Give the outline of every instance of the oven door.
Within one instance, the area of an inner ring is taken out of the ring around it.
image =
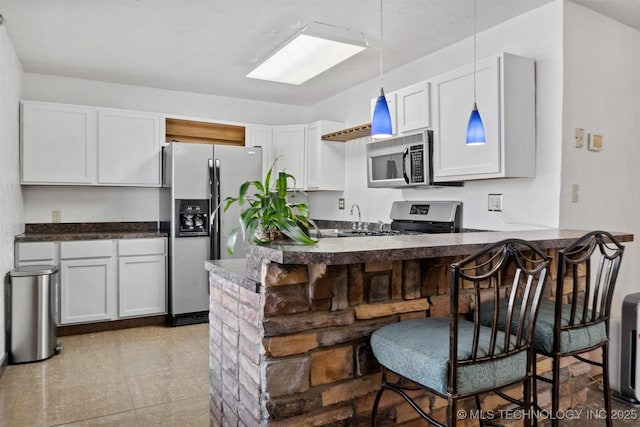
[[[414,144],[401,146],[395,146],[384,148],[368,149],[367,160],[368,187],[372,188],[381,187],[400,187],[423,186],[429,184],[429,170],[427,160],[429,152],[425,152],[425,143]]]

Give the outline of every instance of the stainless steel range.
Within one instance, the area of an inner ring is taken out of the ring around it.
[[[397,201],[392,204],[390,216],[391,220],[391,231],[397,231],[401,234],[426,233],[458,233],[462,231],[462,203],[458,201]]]
[[[353,223],[353,229],[322,229],[319,237],[383,236],[404,235],[432,233],[457,233],[462,231],[462,203],[458,201],[399,201],[393,202],[390,214],[391,223],[389,229],[380,222],[377,229],[369,229],[377,224],[366,224],[359,221]]]

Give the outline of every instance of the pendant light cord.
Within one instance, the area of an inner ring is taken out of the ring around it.
[[[380,57],[379,56],[380,68],[380,86],[382,89],[383,85],[383,0],[380,0],[380,47],[379,51]]]
[[[477,45],[476,41],[477,27],[476,29],[477,13],[476,8],[477,0],[474,0],[474,25],[473,48],[474,52],[473,73],[474,96],[474,107],[476,104],[476,71],[477,51]]]

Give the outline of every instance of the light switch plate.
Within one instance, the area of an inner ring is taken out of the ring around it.
[[[52,222],[55,223],[60,223],[61,221],[61,211],[59,210],[52,210]]]

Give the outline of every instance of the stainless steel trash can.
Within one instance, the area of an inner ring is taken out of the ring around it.
[[[56,331],[59,278],[58,267],[51,265],[32,265],[19,267],[10,272],[10,284],[8,288],[7,303],[8,335],[9,363],[13,364],[38,361],[49,358],[56,352],[57,342],[57,335]]]

